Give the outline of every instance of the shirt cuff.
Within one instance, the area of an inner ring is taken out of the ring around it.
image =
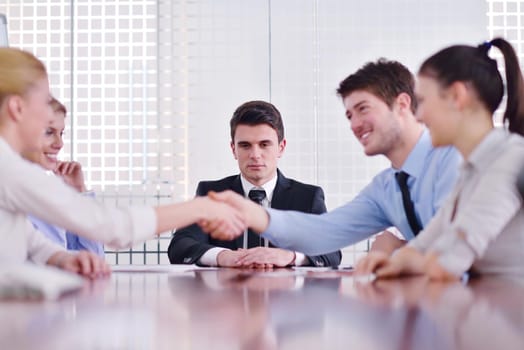
[[[286,222],[284,217],[281,217],[282,212],[277,211],[279,210],[274,210],[270,208],[265,208],[267,213],[269,217],[269,222],[267,227],[265,231],[261,233],[262,237],[267,239],[271,242],[276,246],[285,249],[286,245],[283,241],[282,243],[280,238],[278,235],[278,230],[274,229],[280,227],[285,227]]]
[[[95,191],[91,190],[87,190],[89,191],[82,192],[81,194],[86,197],[88,197],[95,198],[96,196],[96,195]]]
[[[48,242],[51,243],[47,245],[47,249],[40,249],[29,256],[29,260],[35,263],[45,265],[50,258],[57,253],[62,252],[68,252],[66,249],[50,241]]]
[[[437,255],[439,264],[447,271],[455,276],[459,277],[471,267],[476,257],[474,250],[467,240],[467,237],[461,234],[456,234],[452,235],[446,235],[441,237],[428,252],[432,252]]]
[[[303,266],[308,264],[309,263],[309,259],[305,256],[305,254],[299,252],[295,252],[295,255],[294,266]]]
[[[198,261],[201,265],[217,267],[218,263],[217,258],[219,253],[223,251],[229,249],[223,248],[215,247],[210,249],[203,254]]]

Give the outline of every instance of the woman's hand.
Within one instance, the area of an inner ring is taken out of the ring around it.
[[[387,262],[376,268],[375,273],[377,278],[394,278],[403,275],[419,275],[425,273],[426,259],[424,255],[414,248],[410,247],[405,247],[400,249],[387,260]]]
[[[379,250],[370,252],[365,256],[358,261],[355,267],[355,272],[358,274],[368,274],[373,273],[379,268],[383,266],[388,263],[388,260],[390,256],[389,254]]]
[[[359,261],[356,266],[356,273],[365,274],[375,273],[377,278],[394,278],[403,275],[417,275],[425,273],[425,271],[427,260],[425,256],[412,247],[405,247],[400,249],[394,254],[390,256],[386,253],[379,251],[370,252],[370,253]]]
[[[65,183],[74,188],[79,192],[86,192],[84,177],[81,164],[77,162],[71,161],[59,161],[57,168],[53,171],[56,175],[62,178]]]
[[[96,254],[86,251],[71,252],[65,251],[61,251],[51,256],[47,262],[48,265],[54,266],[64,270],[79,274],[92,279],[96,278],[109,276],[111,272],[109,265],[101,258]]]

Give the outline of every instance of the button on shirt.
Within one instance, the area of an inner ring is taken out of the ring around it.
[[[521,199],[515,185],[519,171],[524,163],[524,138],[501,129],[495,129],[489,133],[473,151],[467,161],[463,164],[458,182],[452,193],[435,217],[410,245],[423,252],[432,251],[439,255],[439,263],[449,272],[459,276],[470,268],[479,273],[493,273],[524,274],[524,212]]]
[[[461,159],[460,155],[455,148],[449,147],[436,148],[432,147],[429,133],[425,129],[417,143],[400,169],[388,168],[380,173],[351,201],[341,207],[321,215],[314,215],[296,212],[267,209],[270,216],[269,226],[263,235],[279,247],[301,251],[309,255],[317,255],[356,243],[392,226],[397,227],[408,241],[414,237],[405,214],[400,190],[395,178],[395,172],[402,170],[410,174],[408,185],[418,219],[424,227],[434,215],[455,184]]]

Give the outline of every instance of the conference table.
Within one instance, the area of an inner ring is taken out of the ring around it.
[[[202,268],[189,265],[166,266],[117,266],[109,278],[87,281],[81,290],[64,295],[55,301],[0,300],[0,349],[298,349],[524,349],[524,281],[507,277],[485,277],[457,283],[435,283],[421,277],[405,278],[394,280],[377,280],[370,276],[355,276],[351,270],[309,269],[282,269],[266,270]]]

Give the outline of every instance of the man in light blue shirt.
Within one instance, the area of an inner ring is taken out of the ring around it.
[[[249,227],[282,248],[293,249],[309,254],[320,254],[356,243],[390,227],[396,227],[408,241],[412,239],[431,219],[455,183],[461,158],[453,147],[433,148],[428,132],[415,116],[417,104],[414,94],[414,78],[407,68],[398,62],[381,59],[367,64],[341,82],[337,91],[342,99],[352,131],[362,145],[367,156],[383,154],[391,161],[391,167],[381,172],[351,201],[341,207],[321,215],[311,215],[289,211],[267,209],[268,215],[248,202],[230,193],[219,194],[217,198],[244,209]],[[381,249],[390,252],[405,243],[386,231]],[[403,194],[395,175],[400,172],[407,173],[407,191]],[[210,225],[203,228],[217,238],[224,234]],[[408,220],[410,204],[412,208],[412,223]]]

